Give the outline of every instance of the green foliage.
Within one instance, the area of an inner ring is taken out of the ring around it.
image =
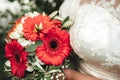
[[[62,28],[68,30],[69,30],[72,24],[73,24],[73,20],[70,19],[69,16],[65,18],[62,23]]]
[[[42,45],[42,41],[40,40],[39,40],[34,43],[36,44],[32,44],[25,49],[26,52],[34,52],[35,51],[37,47]]]
[[[70,19],[68,15],[65,19],[64,18],[63,24],[69,20]]]

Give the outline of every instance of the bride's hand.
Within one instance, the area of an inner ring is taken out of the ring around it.
[[[66,80],[101,80],[94,77],[87,75],[81,74],[81,73],[71,69],[66,69],[64,70],[66,75]]]

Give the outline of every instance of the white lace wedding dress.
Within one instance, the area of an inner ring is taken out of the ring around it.
[[[79,56],[79,57],[83,59],[83,62],[80,62],[80,71],[83,73],[88,74],[103,80],[120,80],[120,6],[117,2],[120,0],[87,0],[90,2],[82,4],[80,0],[65,0],[63,4],[61,6],[59,11],[61,16],[64,18],[68,16],[70,16],[71,19],[73,19],[74,23],[70,30],[70,37],[71,45],[73,49]]]

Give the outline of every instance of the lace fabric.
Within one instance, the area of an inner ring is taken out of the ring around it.
[[[70,30],[71,44],[74,50],[84,61],[81,65],[80,71],[81,71],[99,78],[103,80],[120,80],[120,36],[120,6],[118,2],[119,0],[77,0],[65,0],[59,11],[61,16],[64,18],[68,16],[70,16],[74,21],[74,23]],[[87,1],[89,2],[84,2]]]
[[[87,0],[88,2],[87,3],[85,2],[86,0],[65,0],[65,1],[60,8],[59,12],[62,17],[70,16],[73,20],[75,16],[75,14],[76,14],[79,7],[81,7],[81,5],[89,4],[99,6],[104,8],[108,10],[115,16],[120,19],[120,15],[119,17],[120,13],[120,4],[119,6],[120,1],[119,3],[115,0]]]

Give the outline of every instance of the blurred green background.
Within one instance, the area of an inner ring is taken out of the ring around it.
[[[43,12],[43,11],[46,12],[48,14],[49,14],[54,11],[57,10],[59,10],[60,5],[62,4],[64,0],[0,0],[0,7],[1,5],[0,10],[0,80],[9,80],[5,72],[4,71],[4,64],[6,60],[6,58],[4,56],[5,52],[4,50],[5,42],[5,38],[8,31],[12,26],[12,24],[9,24],[15,22],[15,20],[19,18],[20,16],[25,15],[23,14],[27,11],[31,11],[34,12],[32,11]]]

